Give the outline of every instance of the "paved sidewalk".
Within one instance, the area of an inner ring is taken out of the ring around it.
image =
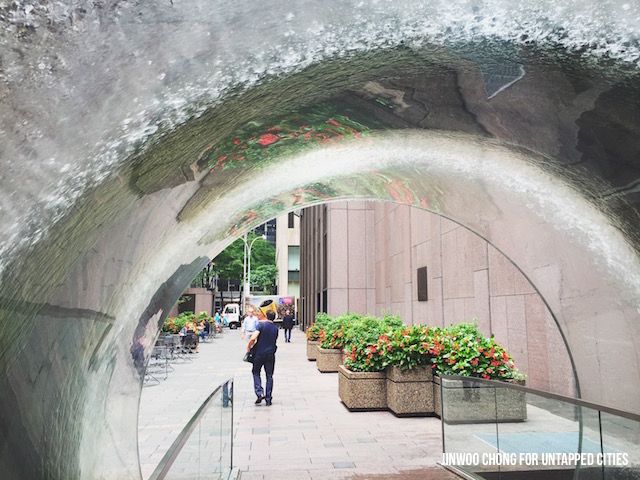
[[[440,469],[432,470],[441,457],[441,422],[434,418],[398,418],[387,412],[349,412],[341,403],[338,396],[338,373],[319,373],[314,363],[306,360],[306,341],[303,334],[295,330],[292,343],[285,343],[281,334],[276,359],[273,406],[255,406],[249,364],[241,362],[245,341],[240,339],[239,331],[226,331],[223,337],[202,346],[193,363],[176,366],[167,380],[156,386],[144,388],[141,401],[139,426],[141,459],[144,479],[148,477],[175,437],[201,403],[226,374],[235,375],[234,410],[235,426],[234,465],[240,468],[242,480],[326,479],[349,478],[457,478]]]

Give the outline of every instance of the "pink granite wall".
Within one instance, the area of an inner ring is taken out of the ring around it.
[[[340,314],[346,312],[373,312],[375,308],[374,256],[375,252],[374,232],[373,228],[374,212],[366,202],[354,201],[350,202],[339,202],[330,204],[328,209],[327,244],[330,253],[327,257],[327,270],[328,314]]]
[[[528,376],[528,384],[535,388],[567,395],[573,395],[573,383],[569,359],[558,330],[545,304],[522,273],[505,257],[481,238],[453,222],[434,214],[410,207],[381,202],[341,202],[330,204],[328,211],[328,312],[334,315],[348,311],[380,314],[388,312],[400,315],[406,323],[425,323],[435,325],[447,325],[464,321],[475,321],[486,335],[494,334],[499,342],[505,345],[520,367]],[[428,301],[417,301],[417,269],[424,266],[428,268]]]

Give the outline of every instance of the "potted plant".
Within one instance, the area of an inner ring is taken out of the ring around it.
[[[346,356],[344,364],[339,366],[339,396],[344,405],[352,411],[387,410],[386,381],[386,375],[384,371],[386,364],[386,358],[380,351],[377,344],[353,343]]]
[[[388,362],[387,352],[380,345],[380,336],[391,328],[403,325],[400,317],[387,315],[382,318],[352,314],[346,318],[342,335],[343,339],[344,365],[339,366],[339,394],[342,401],[351,411],[387,409],[386,392],[386,375],[384,370]]]
[[[334,372],[338,372],[338,368],[342,361],[342,349],[344,345],[344,330],[345,320],[342,316],[334,319],[330,319],[322,329],[319,334],[319,339],[320,343],[317,347],[317,351],[316,364],[319,371],[323,373]]]
[[[484,384],[472,385],[473,378],[479,378],[524,384],[524,375],[515,368],[513,360],[503,347],[495,341],[494,337],[487,338],[482,336],[476,325],[463,323],[435,332],[432,339],[432,360],[435,376],[434,381],[434,395],[438,400],[435,405],[436,415],[441,416],[440,398],[443,394],[447,407],[445,422],[451,423],[506,422],[524,421],[527,417],[525,395],[523,391],[513,389],[494,387]],[[452,388],[445,388],[442,393],[440,375],[454,375],[470,377],[469,381],[461,380],[452,381]]]
[[[315,361],[317,357],[317,347],[320,343],[320,333],[325,325],[327,324],[331,317],[325,313],[317,312],[315,322],[311,326],[307,328],[306,334],[307,338],[307,359],[310,361]]]
[[[415,325],[408,327],[399,327],[390,331],[388,335],[382,335],[379,339],[379,347],[387,353],[388,361],[386,384],[387,402],[389,409],[397,416],[425,416],[434,415],[434,405],[433,378],[430,351],[432,346],[431,339],[431,330],[425,325]]]

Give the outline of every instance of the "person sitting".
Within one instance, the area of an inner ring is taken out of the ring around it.
[[[199,353],[199,346],[198,337],[196,333],[197,328],[193,322],[187,322],[186,326],[185,347],[189,349],[189,353]]]

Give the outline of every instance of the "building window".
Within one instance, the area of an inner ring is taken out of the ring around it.
[[[418,301],[428,301],[428,285],[427,266],[421,267],[417,269],[417,285]]]
[[[288,273],[288,281],[291,282],[299,282],[300,280],[300,271],[298,270],[289,270]]]
[[[300,246],[288,246],[288,270],[300,270]]]
[[[294,227],[294,220],[295,216],[294,212],[289,212],[288,217],[288,228],[293,229]]]

